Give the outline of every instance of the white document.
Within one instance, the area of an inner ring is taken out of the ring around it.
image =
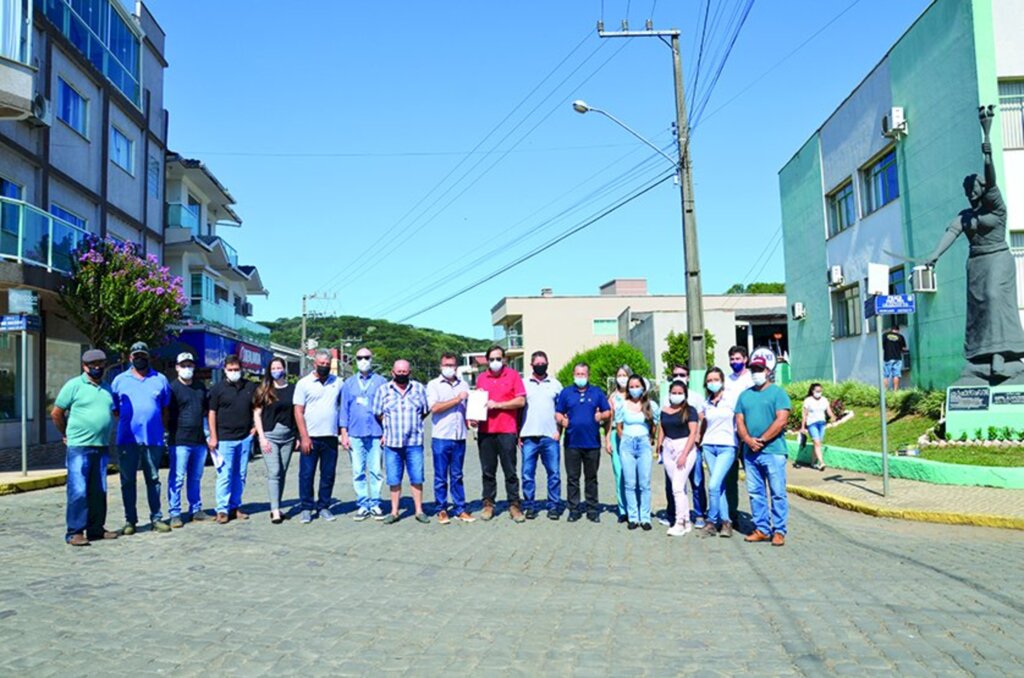
[[[489,399],[489,395],[487,391],[482,389],[474,389],[469,392],[469,396],[467,402],[466,416],[467,420],[476,421],[483,421],[487,419],[487,403]]]

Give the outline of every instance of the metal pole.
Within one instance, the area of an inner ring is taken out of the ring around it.
[[[28,351],[27,340],[27,330],[22,328],[21,335],[21,448],[22,476],[28,476],[27,427],[27,411],[28,399],[27,395],[28,383],[27,373],[28,365],[27,355]]]
[[[301,328],[300,361],[300,374],[304,377],[307,369],[307,322],[306,318],[307,314],[307,295],[303,294],[302,299]]]
[[[883,472],[883,496],[888,496],[889,490],[889,468],[887,446],[887,417],[886,394],[884,375],[884,363],[882,329],[882,317],[880,313],[875,316],[878,356],[878,367],[880,398],[882,462]]]
[[[682,209],[684,254],[686,274],[685,285],[690,356],[690,371],[703,373],[706,369],[705,339],[701,282],[691,165],[689,149],[689,132],[678,33],[673,33],[671,37],[674,77],[680,176],[680,188]]]

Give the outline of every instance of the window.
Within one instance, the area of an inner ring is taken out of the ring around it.
[[[134,142],[116,127],[112,126],[110,140],[110,160],[129,173],[134,175]]]
[[[1024,231],[1010,231],[1010,245],[1012,251],[1019,252],[1024,252]]]
[[[863,185],[864,215],[873,212],[899,197],[899,190],[895,149],[892,149],[862,171],[863,179]]]
[[[88,138],[88,101],[73,87],[62,78],[58,78],[57,99],[57,118],[84,137]]]
[[[51,204],[51,207],[50,211],[52,215],[77,227],[83,230],[87,230],[87,220],[77,214],[63,208],[56,204]]]
[[[616,336],[618,333],[618,323],[617,319],[593,319],[593,334],[596,336]]]
[[[201,273],[193,273],[191,276],[191,299],[193,303],[197,303],[201,301],[214,301],[214,282],[210,277]]]
[[[888,291],[890,295],[901,295],[908,294],[906,273],[903,265],[890,269],[889,276],[889,289]],[[907,319],[906,315],[891,315],[886,318],[885,325],[890,328],[896,324],[905,325]]]
[[[853,225],[856,219],[855,201],[852,181],[847,181],[844,185],[828,196],[828,229],[829,237],[834,236]]]
[[[31,7],[31,3],[26,4],[26,0],[0,0],[0,57],[26,64],[30,63]]]
[[[854,285],[832,293],[834,339],[852,336],[861,335],[861,318],[863,310],[860,299],[859,286]]]
[[[1024,149],[1024,80],[999,81],[999,110],[1001,117],[1004,149]]]
[[[219,303],[229,303],[229,297],[227,289],[220,286],[215,286],[214,293],[215,301]]]
[[[152,197],[160,198],[160,162],[158,158],[150,156],[147,167],[147,190]]]
[[[66,381],[81,374],[82,369],[81,365],[82,345],[76,342],[69,342],[49,338],[45,338],[46,355],[46,376],[44,388],[46,406],[45,411],[50,411],[60,390]]]
[[[17,184],[0,176],[0,197],[2,197],[20,200],[22,195],[22,187],[18,184]]]

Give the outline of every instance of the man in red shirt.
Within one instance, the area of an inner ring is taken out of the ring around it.
[[[487,419],[479,423],[478,445],[482,470],[483,492],[483,507],[481,518],[486,521],[493,518],[497,489],[496,473],[499,461],[505,478],[505,484],[511,518],[518,523],[524,522],[525,518],[520,506],[519,482],[517,468],[517,444],[520,410],[524,407],[526,392],[521,376],[514,370],[505,365],[504,350],[499,346],[492,346],[487,353],[489,369],[478,376],[476,387],[488,392]]]

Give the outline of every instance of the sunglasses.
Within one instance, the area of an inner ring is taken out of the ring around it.
[[[355,360],[370,360],[372,356],[366,355],[357,355]]]

